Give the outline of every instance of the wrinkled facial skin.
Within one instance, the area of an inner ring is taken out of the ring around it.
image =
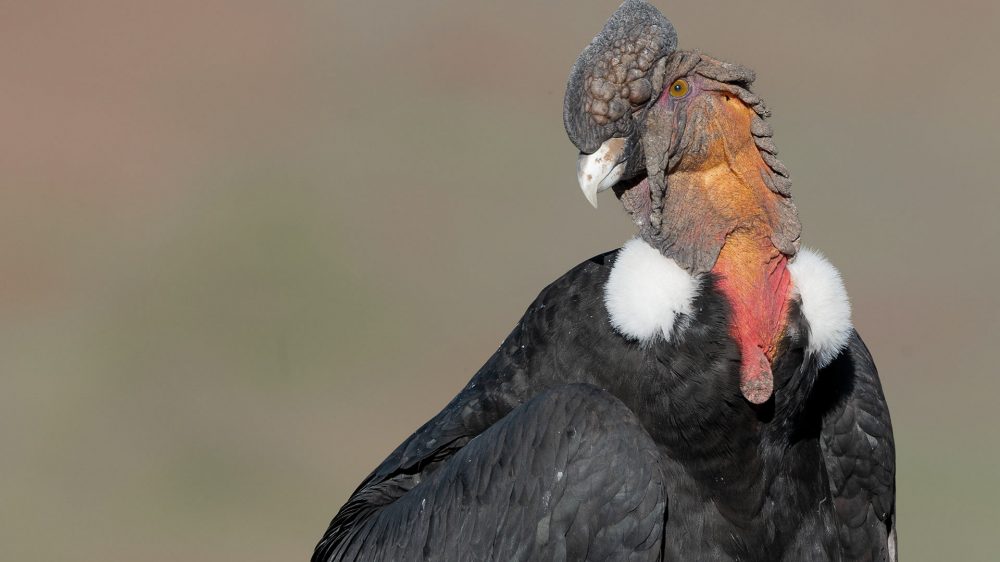
[[[708,151],[715,142],[725,136],[730,142],[737,140],[753,142],[751,131],[755,115],[765,114],[761,101],[746,88],[754,78],[753,72],[747,68],[722,62],[695,52],[681,52],[669,56],[666,65],[664,87],[639,126],[647,159],[662,160],[664,173],[676,171],[681,159],[685,161],[685,169],[693,169],[699,166],[710,166]],[[654,175],[660,171],[656,166],[646,165],[648,175]],[[723,125],[723,130],[712,125]]]
[[[726,119],[737,114],[738,110],[722,102],[722,95],[705,89],[706,80],[699,76],[690,74],[675,79],[667,85],[656,105],[662,105],[672,118],[668,173],[672,173],[681,170],[693,170],[710,167],[725,163],[718,152],[709,149],[723,141],[723,134],[716,125],[723,125]],[[681,97],[671,95],[672,85],[682,81],[687,85],[687,94]]]
[[[758,236],[769,239],[784,255],[795,255],[800,228],[788,188],[787,172],[776,158],[770,128],[762,118],[768,114],[760,99],[746,88],[754,75],[749,69],[715,60],[697,53],[679,52],[669,57],[664,88],[638,128],[643,157],[642,166],[632,165],[625,169],[636,169],[637,176],[615,187],[615,192],[636,223],[644,239],[693,273],[702,273],[711,269],[727,236],[738,228],[752,228]]]
[[[745,88],[746,84],[730,84],[707,77],[699,73],[716,65],[732,67],[748,81],[753,79],[751,70],[699,56],[699,63],[689,72],[672,76],[655,104],[672,115],[670,153],[670,172],[680,169],[691,170],[724,163],[722,155],[712,149],[719,141],[726,140],[730,148],[741,152],[757,146],[751,133],[755,121],[759,120],[758,111],[765,112],[759,99]],[[674,87],[681,81],[687,86],[685,95],[678,95]],[[748,102],[756,102],[760,108],[752,108]],[[686,58],[686,53],[680,53],[679,58]]]
[[[772,194],[761,183],[759,177],[766,165],[760,156],[750,131],[750,125],[755,113],[733,94],[715,89],[717,85],[714,81],[695,74],[679,78],[687,83],[688,94],[677,99],[669,94],[669,87],[656,104],[665,105],[672,118],[667,170],[667,188],[676,191],[697,186],[699,207],[709,207],[716,219],[735,220],[739,218],[745,222],[767,206]],[[699,208],[688,208],[695,213]]]

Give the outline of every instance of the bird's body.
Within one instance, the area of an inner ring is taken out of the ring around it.
[[[713,274],[700,278],[690,306],[695,313],[679,337],[641,344],[617,334],[608,315],[606,287],[621,253],[642,244],[635,240],[626,249],[589,259],[543,290],[499,349],[451,403],[403,443],[360,487],[332,524],[315,560],[790,560],[888,560],[892,487],[892,436],[879,381],[867,349],[854,331],[837,359],[821,370],[808,358],[809,321],[793,303],[774,372],[775,400],[768,407],[750,408],[740,394],[740,349],[729,333],[729,305]],[[574,443],[564,436],[575,429],[579,440],[640,442],[629,454],[571,457]],[[595,549],[595,534],[574,535],[573,528],[593,531],[618,525],[608,550]],[[574,417],[605,409],[616,413],[601,420],[609,427],[591,431]],[[613,478],[640,465],[638,454],[653,468],[622,484]],[[617,511],[608,506],[631,486],[635,496]],[[492,538],[488,545],[474,540],[480,532]],[[555,394],[570,395],[571,407],[562,399],[548,400]],[[565,489],[577,483],[584,493]]]
[[[646,3],[629,0],[580,58],[624,61],[619,52],[635,53],[620,39],[639,29],[639,63],[621,77],[642,68],[651,84],[619,92],[634,107],[624,115],[579,61],[569,84],[587,85],[597,98],[567,94],[567,131],[581,149],[581,182],[589,199],[612,185],[639,228],[640,236],[619,249],[583,262],[543,290],[493,356],[443,410],[408,438],[363,482],[333,520],[313,560],[588,560],[895,561],[894,448],[888,410],[871,356],[851,324],[847,298],[838,272],[821,256],[798,248],[799,227],[784,168],[777,160],[763,105],[748,89],[752,72],[695,53],[673,52],[672,26]],[[590,53],[614,45],[615,57]]]

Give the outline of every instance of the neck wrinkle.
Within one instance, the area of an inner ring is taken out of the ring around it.
[[[795,207],[787,193],[783,195],[772,190],[765,181],[773,173],[751,131],[754,119],[758,119],[752,109],[738,100],[723,96],[714,96],[701,101],[691,111],[712,117],[699,121],[700,125],[685,135],[697,135],[684,144],[688,149],[666,179],[666,192],[663,198],[662,223],[656,228],[640,224],[640,231],[644,239],[694,275],[705,273],[713,269],[729,237],[739,230],[751,230],[769,239],[772,245],[789,258],[795,255],[801,229]]]

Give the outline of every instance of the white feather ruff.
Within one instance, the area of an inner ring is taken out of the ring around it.
[[[605,302],[613,327],[621,334],[631,339],[646,342],[662,337],[668,341],[674,330],[678,316],[692,314],[692,303],[698,292],[699,282],[685,270],[642,240],[635,238],[626,243],[619,252],[605,287]]]
[[[819,368],[824,367],[834,360],[848,343],[852,331],[851,310],[849,299],[839,271],[824,257],[817,252],[803,248],[789,264],[788,268],[792,278],[793,289],[801,299],[802,312],[809,324],[809,352],[816,356]]]
[[[627,242],[619,252],[606,285],[604,298],[612,327],[627,338],[646,343],[661,337],[668,341],[680,328],[678,321],[692,316],[692,304],[698,292],[701,281],[640,239],[636,238]],[[803,248],[788,265],[794,293],[801,299],[802,312],[808,322],[810,331],[808,352],[815,356],[820,369],[829,364],[846,346],[852,332],[851,311],[847,293],[838,270],[818,252]]]

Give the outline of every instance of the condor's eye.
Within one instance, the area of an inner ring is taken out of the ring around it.
[[[669,93],[671,97],[677,98],[681,98],[687,95],[689,91],[689,85],[686,80],[682,79],[678,79],[673,82],[669,88]]]

